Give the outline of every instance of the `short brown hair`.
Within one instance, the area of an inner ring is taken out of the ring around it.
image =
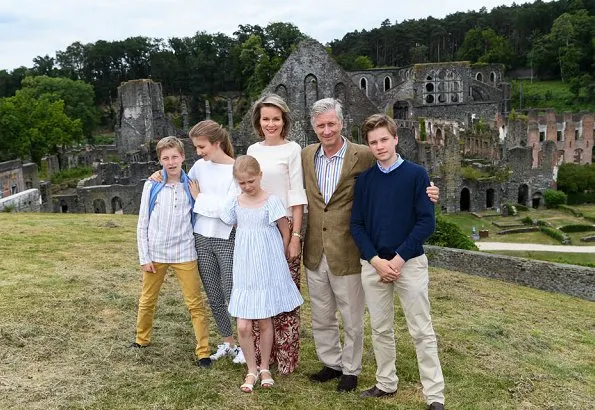
[[[233,168],[233,174],[237,179],[238,174],[242,173],[246,173],[252,176],[258,175],[261,173],[261,169],[257,159],[249,155],[240,155],[235,161]]]
[[[369,132],[377,128],[386,127],[391,135],[397,137],[397,126],[394,120],[385,114],[374,114],[366,119],[361,127],[361,135],[366,144],[368,141],[367,137]]]
[[[192,139],[200,137],[206,137],[212,145],[213,143],[220,142],[221,149],[222,149],[227,156],[234,158],[234,151],[229,133],[223,126],[212,120],[204,120],[193,126],[189,133],[189,137]]]
[[[161,152],[166,149],[175,148],[184,156],[185,155],[184,146],[181,140],[176,137],[172,136],[168,136],[163,138],[157,143],[156,148],[157,157],[160,158]]]
[[[279,109],[282,113],[283,127],[281,133],[281,137],[285,139],[288,136],[291,125],[290,111],[287,104],[279,95],[270,93],[264,96],[255,102],[252,111],[251,120],[254,131],[262,138],[265,137],[260,124],[261,114],[261,107],[274,107]]]

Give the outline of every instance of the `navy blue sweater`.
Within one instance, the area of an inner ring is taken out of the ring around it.
[[[423,243],[433,232],[435,228],[434,206],[426,194],[426,189],[429,185],[429,178],[425,168],[405,160],[398,168],[386,174],[375,165],[359,175],[356,182],[350,230],[364,260],[370,261],[376,255],[385,259],[392,259],[397,252],[405,261],[423,254]]]

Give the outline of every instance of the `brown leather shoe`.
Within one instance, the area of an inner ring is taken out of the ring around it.
[[[310,381],[317,382],[326,382],[333,379],[342,377],[342,371],[333,369],[326,366],[324,366],[320,371],[309,376]]]
[[[444,410],[444,406],[442,403],[438,402],[433,402],[426,408],[429,410]]]
[[[353,375],[342,375],[340,379],[339,383],[337,387],[337,391],[342,392],[347,392],[355,390],[357,386],[358,377]]]
[[[364,391],[360,393],[360,398],[371,398],[369,397],[376,398],[390,396],[394,395],[397,392],[386,392],[380,389],[375,386],[373,386],[373,387],[369,389]]]

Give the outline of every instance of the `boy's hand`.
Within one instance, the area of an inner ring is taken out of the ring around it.
[[[152,181],[157,182],[159,183],[163,181],[163,177],[162,176],[161,171],[155,171],[148,179]]]
[[[399,278],[400,272],[394,269],[390,261],[383,259],[378,256],[375,256],[371,259],[370,263],[374,268],[380,277],[380,281],[386,283],[393,282]]]
[[[430,187],[427,187],[426,192],[427,193],[430,200],[434,203],[436,203],[439,199],[439,188],[435,186],[433,182],[430,182]]]
[[[189,188],[192,195],[195,200],[200,193],[200,190],[198,182],[194,180],[190,180],[189,183]]]
[[[154,267],[153,263],[149,263],[147,264],[143,264],[142,266],[142,270],[145,272],[150,272],[155,273],[156,271],[155,267]]]

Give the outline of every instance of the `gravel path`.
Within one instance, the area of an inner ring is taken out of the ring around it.
[[[542,244],[520,243],[490,242],[485,242],[479,241],[475,243],[481,251],[496,251],[500,250],[523,251],[537,251],[556,252],[589,253],[595,253],[595,246],[582,246],[560,245],[546,245]]]

